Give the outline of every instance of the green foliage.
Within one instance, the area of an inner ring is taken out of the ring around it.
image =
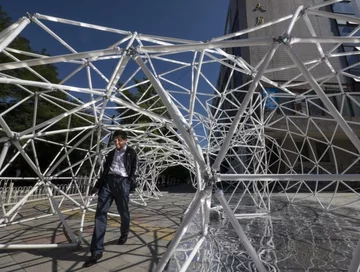
[[[166,110],[165,106],[157,95],[156,91],[150,83],[140,84],[139,80],[134,79],[135,84],[138,84],[135,92],[128,90],[123,91],[122,95],[126,97],[130,100],[138,104],[139,107],[146,109],[161,116],[169,117]],[[121,114],[121,124],[143,123],[147,123],[152,122],[150,118],[145,115],[140,114],[133,110],[129,109],[121,109],[117,111]]]
[[[126,97],[121,99],[127,100],[127,99],[135,103],[140,107],[164,117],[170,119],[170,116],[167,112],[166,108],[160,99],[152,85],[150,83],[140,84],[139,80],[134,79],[134,83],[137,85],[136,90],[128,90],[122,91],[122,95]],[[118,111],[120,115],[122,124],[143,124],[151,123],[155,122],[147,116],[130,109],[120,109]],[[172,176],[184,181],[190,176],[190,172],[184,166],[178,165],[180,166],[173,166],[166,169],[162,174],[168,177]],[[156,130],[152,131],[153,134],[163,136],[179,142],[178,137],[166,127],[161,127]],[[163,145],[167,145],[167,141],[157,138],[156,141],[159,146]],[[146,147],[141,150],[146,153],[152,150],[150,147]],[[158,150],[156,156],[158,158],[164,155]],[[149,128],[145,126],[137,129],[145,130]],[[165,151],[169,147],[165,146]],[[175,161],[178,158],[174,157]],[[142,82],[146,80],[144,78]]]
[[[3,112],[16,104],[24,98],[31,97],[7,113],[3,117],[10,129],[15,132],[21,132],[32,127],[33,124],[36,96],[38,96],[38,103],[36,109],[37,116],[35,125],[43,122],[61,114],[75,107],[69,103],[56,101],[56,97],[68,102],[77,103],[68,98],[67,94],[59,90],[50,91],[37,87],[30,87],[22,88],[16,85],[8,84],[0,84],[0,112]],[[40,168],[43,172],[48,166],[59,150],[61,146],[47,142],[35,140],[34,143]],[[22,156],[18,156],[12,165],[3,174],[3,176],[15,176],[17,168],[21,170],[21,176],[33,176],[34,173]],[[53,65],[39,65],[31,68],[51,83],[60,83],[57,67]],[[71,116],[52,124],[50,130],[64,129],[68,127],[69,117],[71,122],[70,127],[86,126],[90,124],[86,119],[92,122],[92,118],[86,117],[85,120],[76,116]],[[48,55],[45,48],[39,52],[35,51],[31,48],[29,40],[19,35],[8,47],[20,50],[44,55]],[[6,71],[3,73],[9,76],[19,78],[24,80],[39,81],[44,81],[28,69],[23,68]],[[13,23],[11,19],[0,5],[0,32]],[[57,134],[42,138],[45,140],[58,143],[64,143],[65,139],[65,134]],[[84,157],[85,151],[74,150],[69,156],[70,161],[73,163]],[[3,53],[0,53],[0,63],[12,62],[17,61]],[[15,147],[11,145],[5,163],[6,164],[17,151]],[[32,160],[36,160],[30,143],[25,150]],[[12,53],[17,59],[22,60],[31,59],[32,57]],[[66,159],[57,170],[61,170],[68,166]],[[80,145],[81,148],[89,148],[89,140]],[[0,137],[6,137],[6,133],[0,130]],[[69,134],[69,140],[73,136],[79,132]],[[54,104],[46,100],[48,99],[54,102]]]

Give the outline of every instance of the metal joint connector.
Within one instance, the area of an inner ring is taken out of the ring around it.
[[[135,47],[131,46],[130,48],[126,50],[126,55],[133,58],[133,57],[137,55],[138,53]]]
[[[278,38],[273,38],[274,41],[279,43],[280,44],[289,44],[291,39],[291,37],[283,34],[282,36],[278,36]]]

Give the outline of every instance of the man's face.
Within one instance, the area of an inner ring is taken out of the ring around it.
[[[118,150],[122,149],[125,145],[127,141],[127,139],[123,139],[118,136],[114,138],[114,142],[116,149],[120,149]]]

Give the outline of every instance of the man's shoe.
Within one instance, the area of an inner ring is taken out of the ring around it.
[[[94,266],[93,265],[97,263],[98,260],[102,258],[102,253],[98,253],[100,254],[92,254],[91,256],[83,265],[84,269],[86,267]]]
[[[118,241],[118,245],[122,245],[126,243],[128,236],[126,235],[121,235]]]

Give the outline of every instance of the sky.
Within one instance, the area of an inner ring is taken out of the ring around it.
[[[39,0],[1,0],[0,4],[10,17],[15,21],[28,13],[32,14],[37,13],[94,24],[140,33],[202,41],[208,41],[215,37],[224,35],[224,29],[228,4],[228,0],[183,0],[179,1],[159,0],[120,0],[63,0],[59,1]],[[79,52],[104,48],[119,40],[118,38],[102,32],[42,20],[42,22],[67,42]],[[29,39],[32,48],[39,51],[44,47],[50,55],[67,54],[71,52],[35,24],[31,23],[21,34]],[[88,87],[85,69],[83,74],[69,81],[68,84],[81,87]],[[58,65],[60,79],[65,77],[77,67],[70,67],[65,65]],[[219,72],[218,68],[208,68],[207,76],[215,82]],[[110,76],[117,62],[105,67],[100,67],[106,76]],[[94,79],[94,87],[104,88],[104,82],[99,79]]]
[[[6,12],[11,16],[14,21],[25,15],[28,11],[31,14],[37,13],[116,28],[141,33],[195,40],[206,41],[212,38],[223,35],[228,4],[228,0],[183,0],[179,1],[159,0],[150,1],[146,0],[72,0],[51,1],[47,0],[2,0],[0,3]],[[51,53],[57,54],[60,48],[51,44],[47,45],[43,40],[37,38],[36,30],[30,26],[26,28],[22,34],[31,40],[31,45],[34,49],[39,50],[45,47]],[[92,43],[94,48],[101,47],[102,43],[101,39],[92,39],[88,41]],[[80,38],[86,41],[86,32],[82,34],[79,38],[74,30],[72,40],[76,40]]]

